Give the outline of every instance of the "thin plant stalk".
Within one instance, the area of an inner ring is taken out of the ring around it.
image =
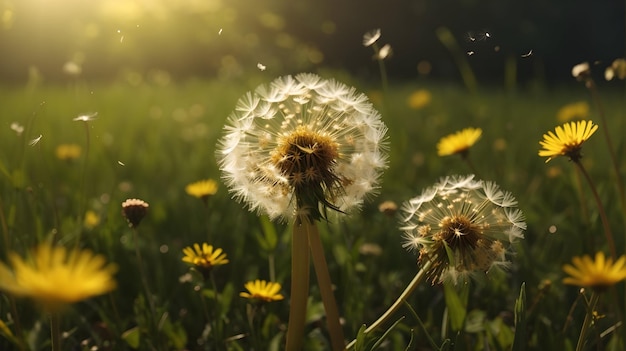
[[[290,308],[288,325],[286,339],[286,351],[301,351],[303,343],[309,287],[309,263],[308,228],[311,224],[308,218],[302,218],[297,220],[293,227],[292,244],[291,286]]]
[[[604,208],[598,194],[595,186],[587,171],[579,160],[575,160],[574,162],[587,181],[590,187],[595,200],[597,205],[600,216],[604,229],[605,234],[611,255],[614,260],[617,258],[616,250],[610,225]]]
[[[619,168],[619,164],[613,143],[608,130],[609,123],[607,122],[604,110],[597,87],[593,79],[588,78],[585,85],[589,90],[597,109],[603,125],[601,127],[609,152],[613,167],[617,180],[617,186],[623,213],[626,214],[626,196],[622,179]]]
[[[133,228],[134,242],[135,246],[135,250],[139,272],[140,274],[142,283],[148,304],[151,313],[150,324],[154,337],[159,335],[158,331],[156,313],[156,309],[149,286],[143,264],[141,253],[139,246],[138,232],[135,226]]]
[[[386,93],[388,92],[388,79],[384,62],[384,58],[380,58],[379,55],[380,48],[378,47],[377,43],[373,43],[372,46],[377,62],[378,60],[379,69],[381,77],[381,81],[383,92]]]
[[[386,310],[384,314],[378,318],[375,322],[365,329],[364,334],[366,335],[374,331],[389,320],[393,315],[405,302],[421,282],[425,280],[426,276],[432,265],[432,261],[425,262],[421,269],[417,273],[413,279],[390,308]],[[353,348],[356,343],[355,339],[346,346],[346,350]]]
[[[345,345],[344,336],[337,307],[332,288],[332,284],[327,265],[319,232],[316,224],[314,223],[307,226],[308,235],[312,258],[321,295],[325,311],[332,348],[333,350],[338,351],[344,350]]]
[[[86,176],[88,163],[88,159],[90,150],[90,140],[89,125],[87,121],[84,122],[86,136],[85,155],[83,163],[83,167],[81,176],[80,191],[81,197],[80,201],[79,216],[79,220],[82,222],[84,219],[87,197],[86,192]],[[80,245],[80,241],[83,231],[81,230],[78,235],[77,246]]]
[[[61,351],[61,342],[60,321],[60,317],[58,312],[51,312],[50,318],[51,338],[51,351]]]
[[[590,327],[593,322],[594,316],[594,311],[596,306],[599,299],[599,294],[594,291],[591,296],[590,300],[587,306],[587,312],[580,332],[578,341],[576,351],[583,351],[586,340],[586,337]]]
[[[480,174],[479,173],[471,160],[469,156],[469,150],[466,150],[466,151],[460,154],[463,160],[468,166],[470,170],[477,178],[481,178]]]

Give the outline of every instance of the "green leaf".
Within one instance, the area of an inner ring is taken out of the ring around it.
[[[525,282],[521,286],[519,296],[515,304],[515,333],[512,351],[524,351],[526,343],[527,338],[526,323],[526,314],[525,305],[526,301],[525,290]]]
[[[267,245],[267,250],[271,252],[275,250],[278,241],[278,237],[275,226],[271,221],[268,216],[260,216],[261,225],[263,230],[265,244]]]
[[[364,323],[360,328],[358,332],[356,337],[356,341],[354,350],[357,351],[361,351],[365,349],[367,335],[365,334],[366,326]]]
[[[461,293],[465,297],[464,301],[455,288],[455,286],[448,282],[444,282],[444,295],[449,314],[450,325],[452,330],[456,332],[461,330],[463,327],[467,312],[466,307],[467,296],[466,293]]]
[[[139,347],[140,341],[140,332],[138,327],[134,327],[126,331],[122,334],[122,339],[125,340],[128,345],[132,348],[136,349]]]
[[[370,350],[376,350],[392,330],[406,317],[403,316],[400,318],[389,327],[385,332],[374,344],[371,348]]]

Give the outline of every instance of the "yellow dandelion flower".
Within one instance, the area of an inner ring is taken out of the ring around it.
[[[553,157],[564,155],[569,157],[573,161],[577,162],[582,157],[581,152],[582,144],[589,139],[598,128],[592,121],[584,121],[573,122],[567,123],[562,126],[556,126],[555,133],[551,131],[543,135],[543,140],[539,142],[543,149],[538,151],[539,156],[548,157],[546,163],[550,161]]]
[[[88,210],[85,214],[84,222],[84,226],[88,229],[92,229],[97,226],[100,222],[100,216],[92,210]]]
[[[408,106],[412,109],[418,110],[423,108],[429,105],[432,99],[432,95],[429,91],[424,89],[419,89],[421,90],[417,90],[408,96],[407,101]]]
[[[47,312],[57,312],[67,305],[109,292],[115,288],[116,283],[112,276],[117,270],[117,266],[113,264],[106,264],[105,258],[100,255],[95,255],[89,250],[78,250],[68,251],[64,247],[45,244],[34,249],[31,259],[25,260],[14,253],[8,254],[12,269],[0,262],[0,289],[19,297],[29,297],[39,302]]]
[[[70,161],[78,159],[81,155],[82,150],[80,145],[74,144],[61,144],[56,147],[55,153],[57,158],[64,161]]]
[[[258,280],[246,282],[245,287],[248,292],[241,292],[240,296],[245,298],[264,301],[269,302],[276,301],[284,299],[283,295],[279,293],[281,288],[281,284],[274,282],[267,282],[264,280],[260,280],[256,279]]]
[[[569,276],[563,279],[563,283],[583,287],[589,287],[599,292],[603,291],[621,281],[626,279],[626,255],[622,255],[614,264],[612,258],[606,258],[603,252],[597,252],[594,261],[588,254],[581,257],[574,257],[571,264],[564,265],[563,269]]]
[[[563,123],[575,119],[584,119],[589,117],[590,112],[590,108],[589,104],[585,101],[581,101],[579,102],[571,103],[563,106],[558,110],[557,115],[557,120]]]
[[[213,195],[217,192],[218,186],[217,182],[212,179],[207,179],[188,184],[185,188],[186,193],[196,198],[205,199],[212,195]]]
[[[479,128],[466,128],[460,131],[442,138],[440,140],[437,145],[438,155],[443,156],[458,154],[465,155],[468,151],[482,135],[482,130]]]
[[[196,242],[192,247],[187,247],[182,250],[185,255],[182,259],[182,261],[189,263],[202,270],[209,270],[215,266],[227,264],[229,261],[226,257],[226,255],[221,248],[215,248],[211,245],[203,242],[202,246]]]

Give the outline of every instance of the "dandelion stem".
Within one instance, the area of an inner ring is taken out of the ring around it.
[[[380,58],[379,55],[379,51],[380,49],[376,43],[375,42],[372,46],[377,62],[378,60],[379,69],[381,77],[382,88],[384,93],[388,93],[388,79],[384,62],[384,58]]]
[[[394,303],[388,310],[371,325],[365,329],[364,334],[366,335],[376,330],[383,324],[404,304],[406,300],[420,283],[425,280],[426,276],[432,265],[432,261],[427,261],[417,273],[413,279]],[[346,346],[346,350],[348,350],[355,346],[357,340],[354,340]]]
[[[143,265],[141,253],[139,246],[139,237],[137,229],[133,227],[135,250],[137,259],[137,263],[141,278],[142,283],[145,293],[147,302],[150,310],[151,316],[150,321],[150,325],[154,336],[158,337],[159,334],[157,325],[156,310],[151,292],[149,286]]]
[[[61,351],[61,344],[60,321],[60,315],[56,312],[52,312],[50,316],[51,339],[51,351]]]
[[[467,151],[463,153],[461,153],[461,158],[465,161],[469,168],[472,173],[478,178],[482,178],[471,160],[469,156],[469,150],[465,150]]]
[[[340,351],[344,349],[345,345],[344,337],[337,306],[332,289],[332,284],[327,265],[319,232],[316,223],[307,226],[312,258],[321,295],[326,315],[331,342],[332,349],[336,351]]]
[[[604,229],[605,234],[612,258],[615,260],[617,257],[615,246],[612,233],[608,219],[604,208],[598,194],[595,186],[587,171],[579,160],[575,160],[574,162],[587,181],[590,187],[595,200],[597,205],[600,216]]]
[[[312,225],[308,218],[296,219],[293,229],[292,244],[291,290],[289,319],[286,340],[286,351],[298,351],[302,350],[309,288],[309,251],[307,234],[309,230],[308,226]]]
[[[603,125],[601,126],[609,152],[616,177],[618,190],[623,212],[626,216],[626,194],[625,196],[624,186],[620,172],[615,150],[609,132],[609,125],[606,119],[604,110],[597,87],[593,79],[588,78],[586,82],[586,86],[590,92],[597,109]]]
[[[599,294],[594,291],[591,296],[590,300],[587,306],[587,312],[580,332],[578,341],[576,351],[581,351],[584,349],[584,345],[586,340],[586,336],[594,318],[593,315],[595,308],[599,299]]]

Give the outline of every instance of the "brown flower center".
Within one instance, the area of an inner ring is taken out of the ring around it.
[[[480,237],[481,232],[479,226],[471,222],[471,220],[464,216],[455,216],[453,217],[446,217],[441,224],[441,231],[440,233],[443,240],[445,240],[449,247],[454,250],[466,250],[475,248]]]

